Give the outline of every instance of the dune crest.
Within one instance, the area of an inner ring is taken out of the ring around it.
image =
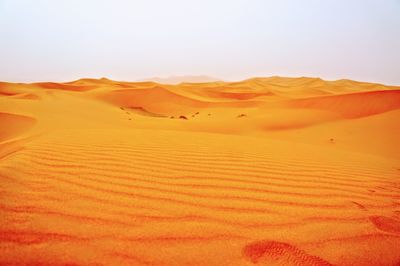
[[[384,90],[386,91],[362,92],[331,96],[316,97],[305,99],[299,99],[291,101],[289,105],[296,108],[304,108],[319,109],[331,111],[338,113],[345,118],[358,118],[382,113],[398,109],[400,108],[400,90]]]
[[[150,81],[163,84],[169,84],[190,83],[200,83],[213,82],[220,81],[220,80],[216,78],[203,75],[193,75],[191,76],[172,76],[164,78],[156,77],[145,79],[142,80],[145,81]]]

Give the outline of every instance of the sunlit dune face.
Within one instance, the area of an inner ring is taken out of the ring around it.
[[[123,82],[106,79],[85,79],[64,83],[47,82],[28,84],[0,83],[0,265],[327,265],[397,265],[400,261],[398,249],[400,245],[400,152],[400,87],[350,81],[325,81],[320,79],[271,77],[250,79],[239,82],[223,82],[164,84],[153,82]]]
[[[289,105],[298,108],[305,108],[327,110],[336,112],[347,118],[360,118],[395,110],[400,108],[400,90],[387,90],[385,91],[379,91],[356,93],[334,96],[336,97],[323,97],[307,99],[302,99],[290,102]]]

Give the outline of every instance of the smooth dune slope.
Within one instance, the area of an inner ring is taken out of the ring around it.
[[[21,133],[23,133],[34,125],[36,121],[32,118],[30,117],[13,114],[0,112],[0,124],[2,125],[0,133],[0,141],[6,140],[14,137]]]
[[[290,102],[290,106],[297,108],[306,108],[326,110],[336,112],[346,118],[357,118],[369,116],[395,110],[400,108],[400,90],[387,90],[383,91],[365,92],[331,96],[316,97],[305,99],[298,99]]]
[[[334,82],[311,78],[290,78],[272,77],[251,79],[239,82],[184,83],[176,85],[147,82],[123,82],[104,79],[83,79],[66,83],[0,84],[0,214],[0,265],[399,265],[400,258],[400,155],[396,148],[400,146],[400,122],[399,87],[342,80]],[[16,97],[16,95],[34,95],[30,97]]]

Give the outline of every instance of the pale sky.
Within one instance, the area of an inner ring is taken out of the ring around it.
[[[344,78],[400,85],[400,0],[185,0],[0,0],[0,80],[19,82],[50,81],[68,81],[84,77],[107,77],[112,79],[129,81],[156,76],[185,75],[207,75],[228,80],[237,80],[257,76],[306,76],[319,77],[330,80]]]

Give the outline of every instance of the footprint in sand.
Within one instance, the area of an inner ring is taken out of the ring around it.
[[[372,216],[368,216],[368,218],[373,225],[378,229],[385,232],[395,234],[400,234],[400,220],[393,218],[384,216],[376,215],[370,215]],[[356,206],[364,211],[368,211],[367,210],[362,204],[352,201],[352,203],[356,205]],[[393,217],[400,218],[400,211],[394,211],[393,213]]]
[[[253,263],[260,263],[263,265],[302,265],[317,266],[332,265],[332,264],[319,257],[307,254],[306,252],[294,246],[287,243],[267,240],[255,242],[249,244],[245,246],[242,250],[243,255]]]
[[[396,234],[400,234],[400,221],[396,219],[384,216],[368,216],[369,220],[380,230],[386,232]]]
[[[400,219],[400,211],[394,211],[393,213],[395,217]]]
[[[366,211],[367,209],[361,204],[357,202],[353,201],[351,201],[352,203],[362,210]]]

